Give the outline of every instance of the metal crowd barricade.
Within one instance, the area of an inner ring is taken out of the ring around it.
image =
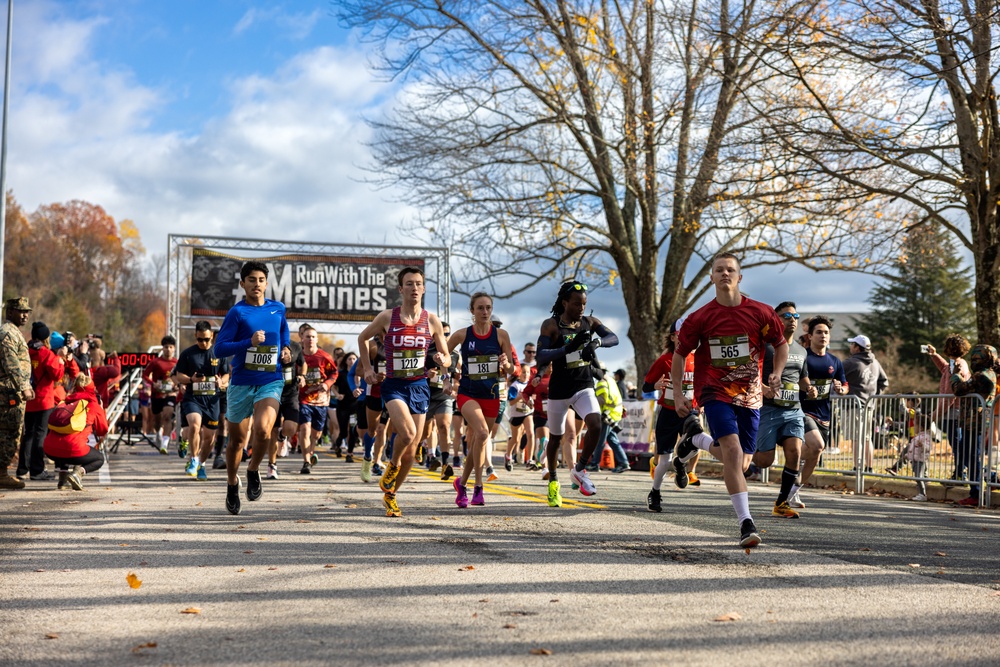
[[[979,506],[988,505],[990,487],[996,486],[991,475],[994,463],[992,406],[987,407],[979,394],[960,397],[941,394],[896,394],[871,397],[860,411],[857,397],[847,396],[834,398],[830,448],[825,450],[821,470],[846,473],[855,477],[855,492],[863,493],[865,477],[913,480],[916,489],[917,480],[955,486],[978,485]],[[914,444],[914,437],[921,432],[928,433],[932,442],[928,452]],[[855,406],[845,399],[857,399]],[[846,459],[851,462],[849,469],[844,463]]]

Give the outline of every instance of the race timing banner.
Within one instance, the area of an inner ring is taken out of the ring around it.
[[[363,322],[370,321],[383,310],[401,305],[402,299],[398,287],[397,277],[401,269],[408,266],[424,269],[424,260],[418,258],[294,255],[284,255],[274,257],[252,258],[265,264],[269,272],[265,298],[283,302],[289,319],[302,320],[306,319]],[[196,247],[192,253],[191,290],[191,316],[223,317],[234,304],[244,296],[239,283],[241,266],[251,258],[238,257]]]

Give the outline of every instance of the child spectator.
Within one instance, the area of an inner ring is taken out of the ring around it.
[[[911,464],[913,476],[917,478],[917,486],[918,494],[911,499],[915,501],[927,501],[925,475],[927,471],[927,466],[933,446],[932,422],[928,414],[916,413],[912,416],[913,434],[909,441],[904,447],[897,460],[887,471],[890,475],[896,475],[907,459]]]

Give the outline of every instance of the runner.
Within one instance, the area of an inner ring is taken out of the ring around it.
[[[551,364],[546,364],[528,384],[524,390],[524,397],[532,403],[533,407],[532,420],[535,431],[534,435],[537,442],[537,450],[534,456],[526,456],[526,468],[531,471],[538,471],[542,465],[542,458],[545,454],[549,438],[549,431],[547,423],[547,417],[549,382],[552,370]]]
[[[247,500],[256,501],[262,494],[259,466],[267,452],[269,435],[275,420],[284,383],[281,366],[291,363],[290,336],[283,303],[264,298],[268,275],[267,265],[251,259],[241,267],[240,284],[246,295],[230,309],[217,336],[214,353],[219,357],[232,357],[232,378],[227,391],[227,420],[229,424],[230,441],[226,450],[227,464],[227,487],[226,508],[232,514],[239,515],[240,507],[238,470],[242,452],[239,445],[245,441],[249,427],[243,422],[252,416],[254,442],[252,455],[247,467]]]
[[[282,365],[282,374],[283,384],[277,416],[271,431],[268,444],[268,471],[265,479],[279,479],[277,459],[288,457],[293,438],[298,431],[300,418],[300,389],[305,386],[306,365],[301,345],[292,340],[289,344],[292,362]],[[304,324],[299,327],[300,337],[303,329],[309,325]]]
[[[201,480],[208,480],[204,463],[211,455],[220,420],[220,392],[225,391],[228,385],[230,369],[227,361],[216,358],[212,349],[213,333],[210,322],[204,320],[196,322],[195,335],[196,344],[182,351],[173,372],[173,379],[178,386],[190,385],[181,402],[181,418],[187,432],[186,439],[190,444],[192,456],[185,470],[186,474]]]
[[[353,462],[353,453],[358,440],[356,409],[357,400],[349,383],[349,374],[358,357],[353,351],[343,356],[338,365],[338,377],[331,394],[336,393],[336,402],[335,416],[338,422],[338,440],[333,442],[333,446],[339,446],[341,440],[347,441],[347,462]]]
[[[398,274],[398,282],[404,305],[380,313],[358,337],[359,350],[367,349],[371,338],[377,335],[384,336],[386,364],[385,379],[382,383],[381,396],[398,436],[391,459],[380,480],[387,516],[398,517],[402,514],[396,502],[396,495],[414,463],[414,456],[424,424],[430,391],[426,381],[425,358],[432,340],[440,351],[447,349],[441,324],[437,316],[423,309],[421,303],[425,288],[423,270],[407,266]],[[373,369],[370,356],[361,355],[361,362],[366,381],[371,385],[379,381],[377,370]],[[437,366],[449,366],[451,358],[439,351],[433,357]]]
[[[807,324],[809,339],[806,358],[806,368],[811,388],[800,396],[801,408],[804,413],[804,428],[805,432],[801,481],[793,487],[788,503],[790,507],[800,509],[805,507],[798,493],[799,488],[807,483],[818,464],[822,450],[830,443],[831,393],[846,394],[848,390],[844,368],[840,359],[828,352],[832,322],[824,316],[814,316]]]
[[[469,309],[473,316],[473,325],[454,333],[448,340],[448,349],[460,347],[463,371],[460,377],[457,402],[465,420],[469,449],[461,476],[452,482],[457,493],[455,504],[464,509],[470,504],[466,487],[470,474],[475,473],[475,481],[471,505],[484,505],[483,476],[488,451],[487,444],[499,412],[501,391],[501,380],[513,369],[510,340],[507,332],[493,325],[491,321],[493,298],[482,291],[471,296]]]
[[[444,474],[449,466],[451,444],[449,437],[452,417],[454,391],[450,375],[446,369],[438,367],[433,361],[433,355],[438,351],[432,341],[429,351],[428,366],[428,382],[430,389],[430,397],[426,423],[424,431],[424,440],[429,441],[432,430],[436,428],[439,458],[430,457],[428,469],[433,472],[442,467],[442,479],[449,479],[454,473]],[[447,340],[451,335],[450,326],[447,322],[442,322],[443,334]],[[454,366],[454,352],[453,355],[452,366]]]
[[[527,467],[534,453],[534,427],[532,418],[533,406],[530,398],[526,397],[524,392],[530,381],[532,368],[527,365],[522,365],[518,376],[510,384],[510,388],[508,392],[509,405],[511,412],[509,423],[510,427],[510,436],[508,440],[505,455],[505,468],[508,472],[512,471],[522,440],[526,440],[524,450],[523,461]]]
[[[143,379],[151,385],[151,412],[153,416],[153,428],[156,435],[160,453],[166,455],[174,420],[174,411],[177,400],[177,389],[170,377],[177,360],[174,356],[176,349],[176,339],[168,334],[161,339],[161,350],[158,356],[151,361],[144,370],[142,375]]]
[[[697,400],[694,393],[694,353],[689,353],[685,358],[682,389],[683,396],[692,402],[692,412],[685,418],[678,417],[675,407],[671,371],[679,330],[684,320],[682,318],[672,323],[666,341],[664,353],[656,359],[645,376],[642,387],[643,392],[660,391],[658,402],[660,407],[655,426],[655,438],[657,445],[657,460],[653,475],[652,487],[647,497],[647,509],[652,512],[662,512],[662,482],[668,471],[673,470],[674,449],[681,433],[687,429],[697,433],[703,432]],[[675,483],[680,488],[685,488],[690,481],[690,477],[675,476]],[[691,462],[693,468],[700,450],[696,450],[695,457]]]
[[[618,344],[618,337],[596,318],[583,315],[587,300],[587,285],[573,281],[562,284],[552,311],[553,317],[546,319],[541,326],[537,347],[537,364],[552,363],[553,367],[549,385],[548,424],[551,436],[546,453],[549,473],[548,500],[550,506],[557,507],[562,505],[560,485],[557,479],[557,456],[566,427],[567,415],[573,410],[583,418],[587,427],[582,456],[579,461],[567,460],[566,465],[571,467],[570,478],[579,485],[582,495],[591,496],[597,491],[584,467],[596,447],[601,428],[600,408],[595,394],[593,377],[590,365],[599,347],[610,347]]]
[[[788,351],[781,322],[772,309],[741,294],[738,287],[742,277],[739,260],[735,255],[723,252],[713,257],[711,279],[715,287],[715,299],[688,316],[680,330],[671,368],[671,380],[677,417],[686,418],[692,411],[692,401],[683,395],[683,379],[686,355],[695,350],[695,393],[705,415],[712,435],[687,431],[678,446],[674,463],[677,482],[687,478],[685,461],[697,448],[709,451],[723,463],[723,476],[740,526],[740,546],[747,548],[757,546],[761,541],[750,513],[746,482],[743,474],[755,450],[762,394],[760,374],[766,342],[775,346],[774,371],[767,381],[772,388],[779,389]]]
[[[300,337],[306,367],[305,382],[299,393],[299,421],[298,442],[303,458],[302,474],[309,474],[318,461],[315,450],[325,426],[330,398],[330,390],[337,378],[337,371],[335,363],[331,355],[318,347],[318,332],[307,324],[302,330]]]
[[[799,518],[799,514],[787,503],[798,476],[804,428],[799,391],[808,392],[810,388],[805,365],[806,350],[793,339],[798,325],[799,315],[793,302],[787,301],[776,306],[775,311],[784,324],[784,336],[788,346],[788,356],[781,378],[781,388],[776,392],[769,386],[763,387],[763,405],[760,411],[760,425],[757,435],[757,449],[752,461],[760,468],[768,468],[774,463],[776,446],[781,445],[784,455],[784,465],[781,476],[780,490],[771,514],[787,518]],[[773,369],[774,350],[773,345],[767,344],[763,367],[763,377],[769,377]]]

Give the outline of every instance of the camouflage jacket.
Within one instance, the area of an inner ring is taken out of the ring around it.
[[[19,394],[30,387],[31,375],[31,367],[27,344],[22,334],[16,325],[9,321],[4,321],[0,328],[0,391]]]

